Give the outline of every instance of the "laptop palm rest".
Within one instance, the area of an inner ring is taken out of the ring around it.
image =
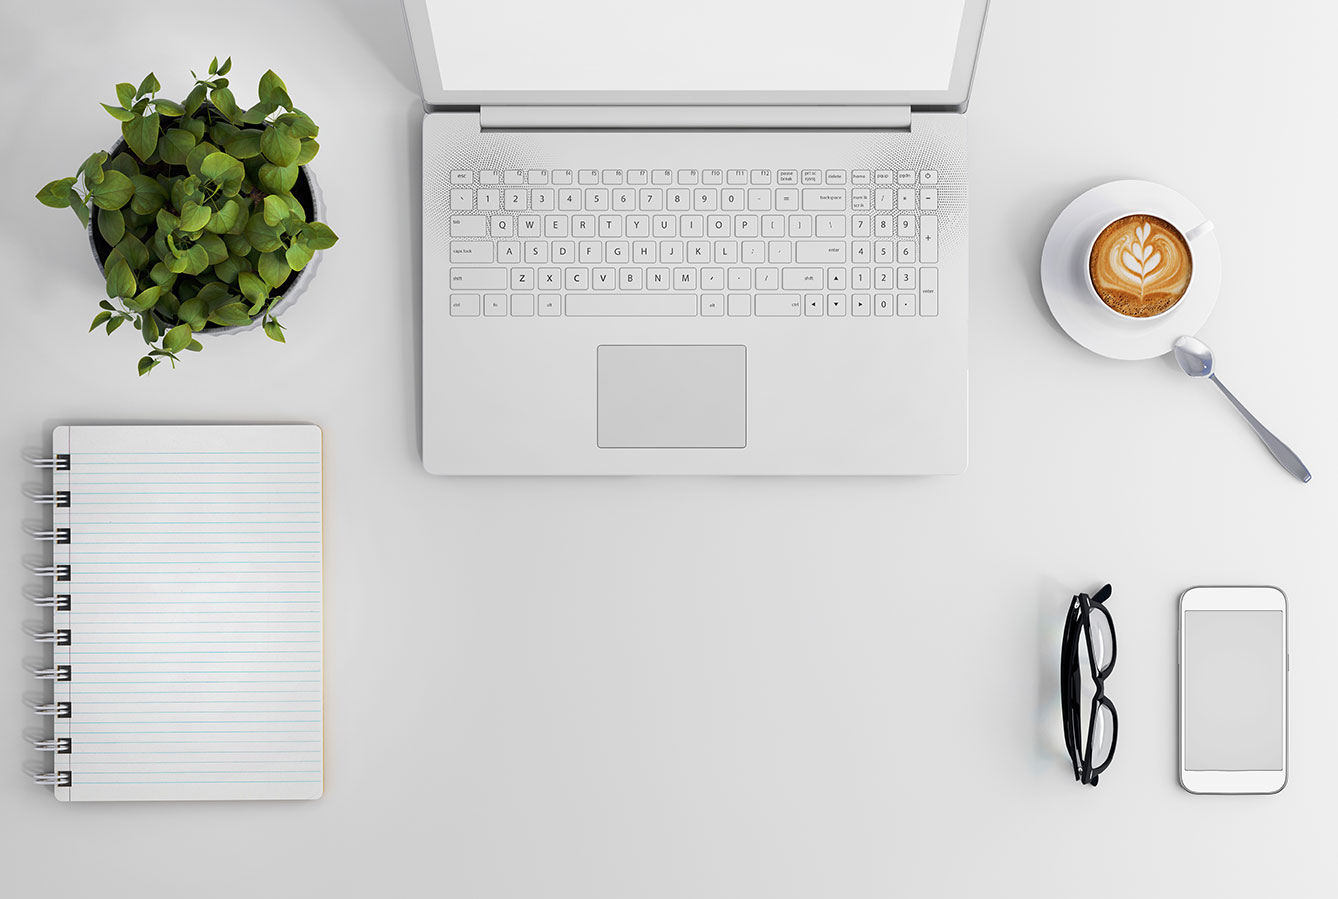
[[[601,448],[742,448],[746,446],[747,394],[747,348],[740,345],[604,345],[597,349],[597,445]]]

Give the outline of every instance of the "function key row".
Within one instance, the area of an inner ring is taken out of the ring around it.
[[[937,170],[846,170],[696,169],[664,170],[624,169],[508,169],[504,170],[452,170],[450,183],[455,186],[490,185],[504,186],[519,185],[543,186],[572,184],[613,186],[632,185],[758,185],[803,186],[938,185]]]

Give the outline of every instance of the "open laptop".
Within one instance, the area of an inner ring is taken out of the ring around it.
[[[423,130],[422,453],[427,471],[443,474],[797,474],[874,475],[959,473],[966,467],[968,446],[967,191],[963,118],[986,12],[987,0],[829,0],[818,6],[760,5],[739,0],[684,0],[668,6],[613,5],[595,0],[480,2],[402,0],[427,110]]]

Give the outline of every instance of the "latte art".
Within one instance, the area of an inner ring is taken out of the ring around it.
[[[1143,318],[1157,315],[1173,307],[1187,291],[1192,273],[1192,259],[1187,242],[1178,230],[1167,221],[1151,215],[1135,214],[1117,220],[1106,227],[1094,242],[1089,261],[1089,271],[1092,284],[1101,300],[1114,311],[1130,317]]]

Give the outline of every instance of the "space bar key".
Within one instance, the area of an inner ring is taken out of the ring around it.
[[[697,296],[693,294],[658,294],[638,293],[634,294],[599,293],[595,294],[566,294],[566,316],[697,316]]]

